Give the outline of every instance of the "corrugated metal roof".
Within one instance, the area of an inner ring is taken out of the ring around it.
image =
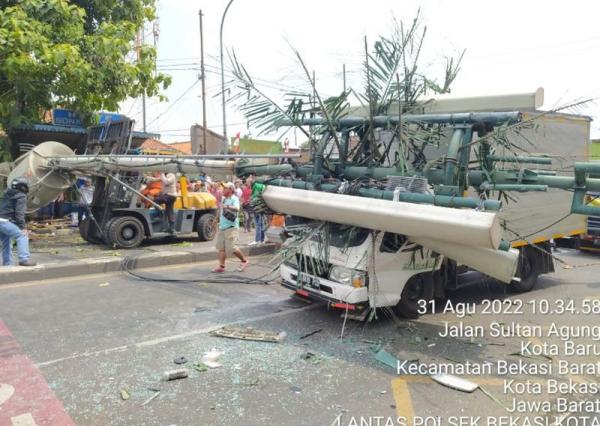
[[[87,134],[87,129],[82,127],[71,127],[48,124],[36,123],[37,124],[25,125],[20,125],[15,127],[16,130],[41,132],[54,133],[77,134]],[[132,137],[138,139],[160,139],[160,134],[135,131],[132,132]]]
[[[24,131],[32,131],[39,132],[56,133],[79,134],[87,134],[87,130],[85,128],[77,127],[72,127],[62,126],[47,124],[40,124],[24,125],[25,124],[14,127],[15,130]]]

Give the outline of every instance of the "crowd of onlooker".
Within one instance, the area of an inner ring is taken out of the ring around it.
[[[215,197],[218,209],[221,209],[223,198],[223,192],[228,183],[234,184],[234,196],[238,199],[241,207],[239,214],[245,232],[252,232],[253,227],[255,230],[255,240],[250,244],[259,244],[265,242],[265,219],[264,215],[253,211],[251,203],[253,175],[244,179],[236,178],[232,180],[220,181],[213,181],[208,175],[202,175],[198,178],[191,178],[187,180],[187,190],[190,192],[207,192],[211,194]],[[151,175],[145,177],[145,183],[141,190],[142,195],[161,204],[165,204],[167,208],[167,215],[169,216],[174,199],[161,197],[165,192],[165,186],[169,187],[175,182],[173,197],[181,195],[181,188],[179,183],[174,174],[156,172]],[[151,207],[150,203],[146,202],[146,207]]]

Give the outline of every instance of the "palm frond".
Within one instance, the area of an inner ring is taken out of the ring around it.
[[[310,134],[301,125],[301,121],[309,110],[309,105],[304,101],[311,95],[295,91],[286,94],[287,103],[285,106],[281,106],[256,85],[243,65],[239,63],[234,51],[230,56],[230,61],[232,65],[232,72],[234,76],[232,87],[234,94],[229,98],[230,102],[238,103],[240,110],[247,119],[250,126],[254,126],[260,130],[258,134],[268,133],[277,130],[279,121],[288,120],[295,124],[306,136],[310,138]]]

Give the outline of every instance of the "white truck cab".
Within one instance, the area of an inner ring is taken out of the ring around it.
[[[327,301],[334,307],[350,310],[354,312],[363,311],[367,308],[392,307],[401,315],[412,318],[416,316],[419,299],[432,299],[434,288],[434,274],[439,270],[443,260],[442,256],[407,240],[403,235],[373,231],[336,224],[329,224],[324,231],[314,235],[298,248],[295,255],[286,260],[279,268],[283,286],[293,290],[298,294],[305,297]]]

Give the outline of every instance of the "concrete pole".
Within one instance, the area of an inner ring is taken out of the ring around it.
[[[200,41],[201,64],[200,79],[201,77],[202,95],[202,114],[203,122],[202,120],[203,132],[203,149],[202,153],[206,155],[207,128],[206,109],[206,98],[205,79],[204,56],[203,31],[203,15],[202,10],[199,10]]]

